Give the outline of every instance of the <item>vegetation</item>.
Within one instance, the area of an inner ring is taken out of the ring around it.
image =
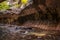
[[[0,3],[0,10],[5,10],[11,8],[9,7],[11,6],[7,5],[7,1],[3,1],[5,2]]]

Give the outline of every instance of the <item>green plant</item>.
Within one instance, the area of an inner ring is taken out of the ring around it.
[[[10,8],[8,4],[7,6],[7,1],[3,1],[5,2],[0,3],[0,10],[5,10]]]

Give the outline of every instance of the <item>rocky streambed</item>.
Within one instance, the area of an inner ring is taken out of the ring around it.
[[[27,26],[29,27],[15,25],[6,24],[2,25],[4,24],[0,24],[0,40],[60,40],[59,31],[52,31],[44,30],[37,28],[31,27]]]

